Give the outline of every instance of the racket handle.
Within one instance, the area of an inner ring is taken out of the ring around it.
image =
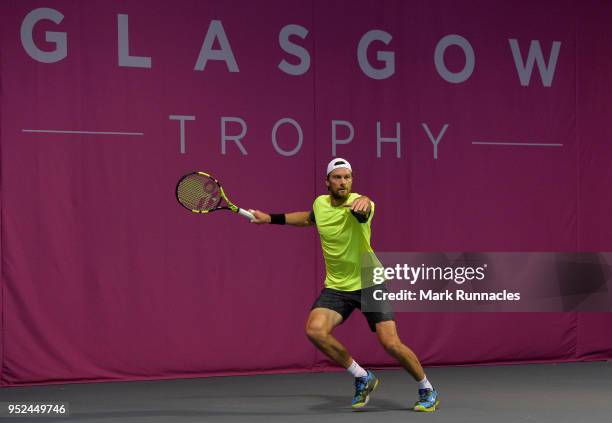
[[[238,209],[238,213],[243,216],[249,219],[250,220],[254,220],[255,218],[255,216],[251,213],[243,209],[239,208]]]

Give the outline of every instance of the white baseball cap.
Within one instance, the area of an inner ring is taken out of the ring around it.
[[[331,160],[327,166],[327,175],[328,175],[334,170],[340,168],[344,168],[349,169],[352,173],[352,169],[350,163],[346,160],[342,158],[336,158],[332,160]]]

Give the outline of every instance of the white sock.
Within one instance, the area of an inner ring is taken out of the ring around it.
[[[367,375],[367,371],[362,368],[357,362],[353,360],[351,364],[347,369],[348,372],[352,374],[355,378],[368,376]]]
[[[418,382],[419,386],[419,389],[433,389],[432,385],[431,384],[428,380],[426,376],[425,375],[424,379]]]

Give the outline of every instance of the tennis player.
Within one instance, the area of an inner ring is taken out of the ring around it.
[[[333,330],[348,318],[355,308],[360,309],[384,349],[406,369],[418,383],[418,400],[413,407],[415,411],[434,412],[439,402],[437,392],[428,380],[418,359],[413,351],[403,344],[398,335],[393,312],[387,303],[375,311],[363,311],[362,292],[365,288],[361,279],[361,262],[363,253],[374,254],[370,244],[371,223],[376,206],[369,198],[352,192],[353,175],[351,166],[347,160],[337,157],[328,164],[325,183],[330,194],[316,197],[311,211],[305,211],[282,214],[268,214],[258,210],[249,210],[255,215],[255,224],[285,224],[302,227],[316,225],[320,236],[326,267],[325,287],[313,305],[306,323],[306,335],[316,347],[355,377],[355,393],[352,403],[352,408],[360,408],[366,405],[370,394],[379,386],[380,381],[372,371],[362,368],[353,358],[346,349],[332,334]]]

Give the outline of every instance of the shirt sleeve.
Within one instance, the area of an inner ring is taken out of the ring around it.
[[[311,210],[309,215],[309,219],[311,222],[316,224],[315,213],[314,215],[314,210]]]

